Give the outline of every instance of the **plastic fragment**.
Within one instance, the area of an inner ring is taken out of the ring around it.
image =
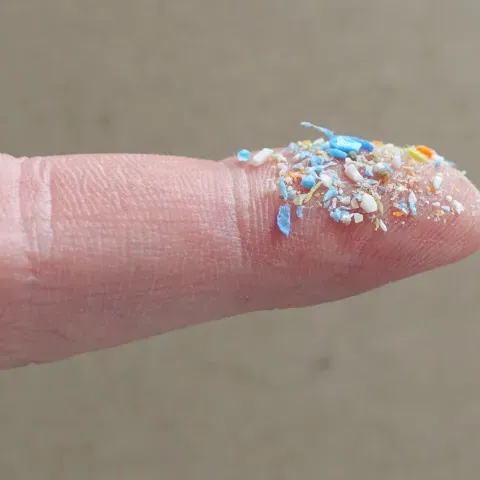
[[[372,213],[378,210],[378,207],[376,202],[373,196],[367,193],[364,193],[361,200],[360,205],[361,208],[367,213]]]
[[[250,151],[246,149],[241,149],[237,154],[237,159],[242,162],[247,162],[250,158]]]
[[[274,150],[268,148],[264,148],[261,150],[256,154],[254,156],[251,161],[252,165],[257,167],[265,163],[274,152]]]
[[[359,172],[354,163],[348,163],[350,164],[345,164],[345,173],[348,178],[355,182],[361,182],[365,179],[364,178]]]
[[[337,222],[341,222],[347,224],[351,223],[351,217],[353,216],[346,211],[340,208],[336,208],[331,212],[330,216]]]
[[[433,157],[435,153],[432,149],[428,147],[423,145],[420,145],[416,147],[416,150],[420,152],[422,154],[429,158],[431,158]]]
[[[329,200],[333,197],[337,195],[338,193],[337,189],[333,187],[330,187],[326,193],[325,193],[323,198],[325,202]]]
[[[439,190],[443,182],[443,174],[441,173],[437,173],[434,177],[434,178],[432,182],[433,187],[435,190]]]
[[[287,188],[285,182],[283,178],[280,178],[279,183],[280,190],[283,200],[287,200],[288,198],[288,193]]]
[[[461,214],[464,210],[465,209],[463,205],[463,204],[456,200],[453,200],[452,205],[454,209],[457,213],[457,214]]]
[[[363,222],[363,215],[358,213],[354,213],[353,216],[354,222],[357,223]]]
[[[371,177],[373,177],[374,176],[371,168],[370,167],[366,167],[364,172],[366,176]]]
[[[329,175],[325,174],[321,174],[320,176],[320,180],[322,184],[328,188],[331,187],[333,182],[331,177]]]
[[[362,148],[362,144],[354,139],[344,136],[334,136],[330,141],[331,146],[333,149],[337,149],[344,152],[344,153],[348,154],[353,151],[358,154],[361,148]]]
[[[328,138],[332,138],[334,135],[334,133],[330,130],[324,127],[321,127],[314,124],[310,122],[301,122],[301,125],[305,127],[312,128],[313,128],[325,134]]]
[[[411,210],[412,215],[416,215],[417,213],[417,207],[416,209],[417,199],[415,194],[412,190],[409,194],[408,200],[409,204],[410,212]]]
[[[315,177],[314,179],[313,175],[304,175],[303,177],[302,175],[301,185],[306,188],[311,189],[315,184]]]
[[[388,230],[386,225],[382,219],[379,219],[379,225],[382,230],[386,232]]]
[[[284,235],[288,237],[290,233],[291,215],[291,210],[289,205],[281,205],[278,211],[277,218],[277,225],[279,229]]]
[[[410,147],[406,149],[406,151],[411,158],[419,162],[420,162],[424,163],[428,161],[428,157],[427,157],[413,147]]]
[[[364,139],[356,137],[348,137],[355,141],[360,143],[362,149],[368,152],[373,152],[373,151],[375,147],[372,143]]]
[[[347,157],[347,153],[346,153],[343,151],[335,148],[331,148],[327,150],[327,153],[333,157],[339,159],[344,159]]]
[[[322,184],[321,182],[318,182],[310,191],[305,197],[303,203],[308,203],[311,199],[316,191],[319,189]]]
[[[303,211],[305,207],[300,205],[298,206],[297,206],[296,210],[296,214],[298,218],[303,218]]]
[[[374,169],[373,167],[374,172],[381,174],[390,173],[388,174],[393,174],[393,171],[389,165],[388,165],[384,162],[379,162],[375,164]]]
[[[400,169],[402,167],[403,163],[403,161],[400,155],[399,154],[395,154],[392,160],[392,164],[396,169]]]

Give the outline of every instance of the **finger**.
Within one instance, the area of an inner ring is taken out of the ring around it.
[[[257,169],[240,167],[238,163],[143,155],[104,155],[15,159],[4,155],[0,160],[2,171],[0,223],[0,365],[4,367],[23,363],[49,361],[100,348],[104,348],[200,322],[253,310],[309,305],[349,296],[462,258],[478,250],[480,243],[479,218],[470,207],[463,215],[450,216],[447,222],[432,222],[422,211],[406,225],[394,224],[384,236],[365,223],[354,229],[332,222],[325,209],[311,208],[288,239],[276,230],[275,219],[280,202],[278,195],[265,195],[276,167],[269,164]],[[445,166],[445,189],[465,205],[474,205],[479,195],[467,179],[451,168]],[[421,175],[429,176],[428,168]]]

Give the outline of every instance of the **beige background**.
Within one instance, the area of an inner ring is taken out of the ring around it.
[[[227,320],[55,364],[0,372],[0,478],[5,480],[114,479],[418,480],[476,479],[480,470],[480,389],[479,256],[462,263],[396,284],[351,300],[310,309],[256,314]],[[222,158],[242,148],[283,144],[304,134],[297,125],[303,119],[367,137],[431,144],[466,166],[473,181],[479,182],[480,67],[479,1],[473,0],[439,1],[335,0],[2,0],[0,4],[0,149],[9,154],[26,155],[71,152],[160,152]]]

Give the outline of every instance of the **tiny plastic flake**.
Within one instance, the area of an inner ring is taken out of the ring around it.
[[[277,225],[279,229],[284,235],[288,237],[290,233],[291,215],[291,210],[289,205],[282,205],[279,209],[277,216]]]
[[[250,158],[250,151],[246,149],[242,149],[237,153],[237,157],[239,161],[243,162],[247,162]]]
[[[264,148],[256,154],[251,160],[252,165],[257,167],[265,163],[274,152],[274,150],[268,148]]]

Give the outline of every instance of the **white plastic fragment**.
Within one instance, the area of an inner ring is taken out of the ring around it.
[[[355,182],[361,182],[365,179],[364,178],[359,172],[354,163],[348,163],[350,164],[345,164],[345,173],[348,178]]]
[[[452,202],[453,198],[452,200],[452,196],[448,195],[447,194],[446,199],[448,202]]]
[[[379,225],[382,230],[386,232],[388,230],[386,225],[382,219],[379,219]]]
[[[432,183],[433,187],[435,190],[439,190],[443,182],[443,174],[439,172],[435,175],[433,180]]]
[[[387,170],[387,168],[386,164],[382,161],[377,163],[373,166],[373,171],[376,173],[384,174]]]
[[[403,162],[401,156],[398,154],[393,155],[392,164],[396,169],[400,169],[402,166]]]
[[[461,214],[465,209],[462,203],[458,202],[457,200],[453,200],[452,205],[454,209],[457,213],[457,214]]]
[[[363,215],[358,213],[354,213],[353,218],[355,223],[359,223],[363,221]]]
[[[360,207],[359,206],[357,199],[354,197],[352,197],[351,204],[350,204],[352,208],[356,209]]]
[[[347,214],[347,213],[343,215],[342,216],[340,220],[340,221],[345,224],[348,225],[350,224],[353,216],[353,214]]]
[[[332,179],[329,175],[323,174],[320,175],[320,180],[323,185],[328,188],[330,188],[332,185]]]
[[[250,162],[252,165],[257,167],[265,163],[274,152],[274,150],[268,148],[264,148],[261,150],[255,155],[254,156]]]
[[[360,203],[360,207],[367,213],[372,213],[378,210],[377,202],[375,200],[373,196],[367,193],[363,193],[362,199]]]

